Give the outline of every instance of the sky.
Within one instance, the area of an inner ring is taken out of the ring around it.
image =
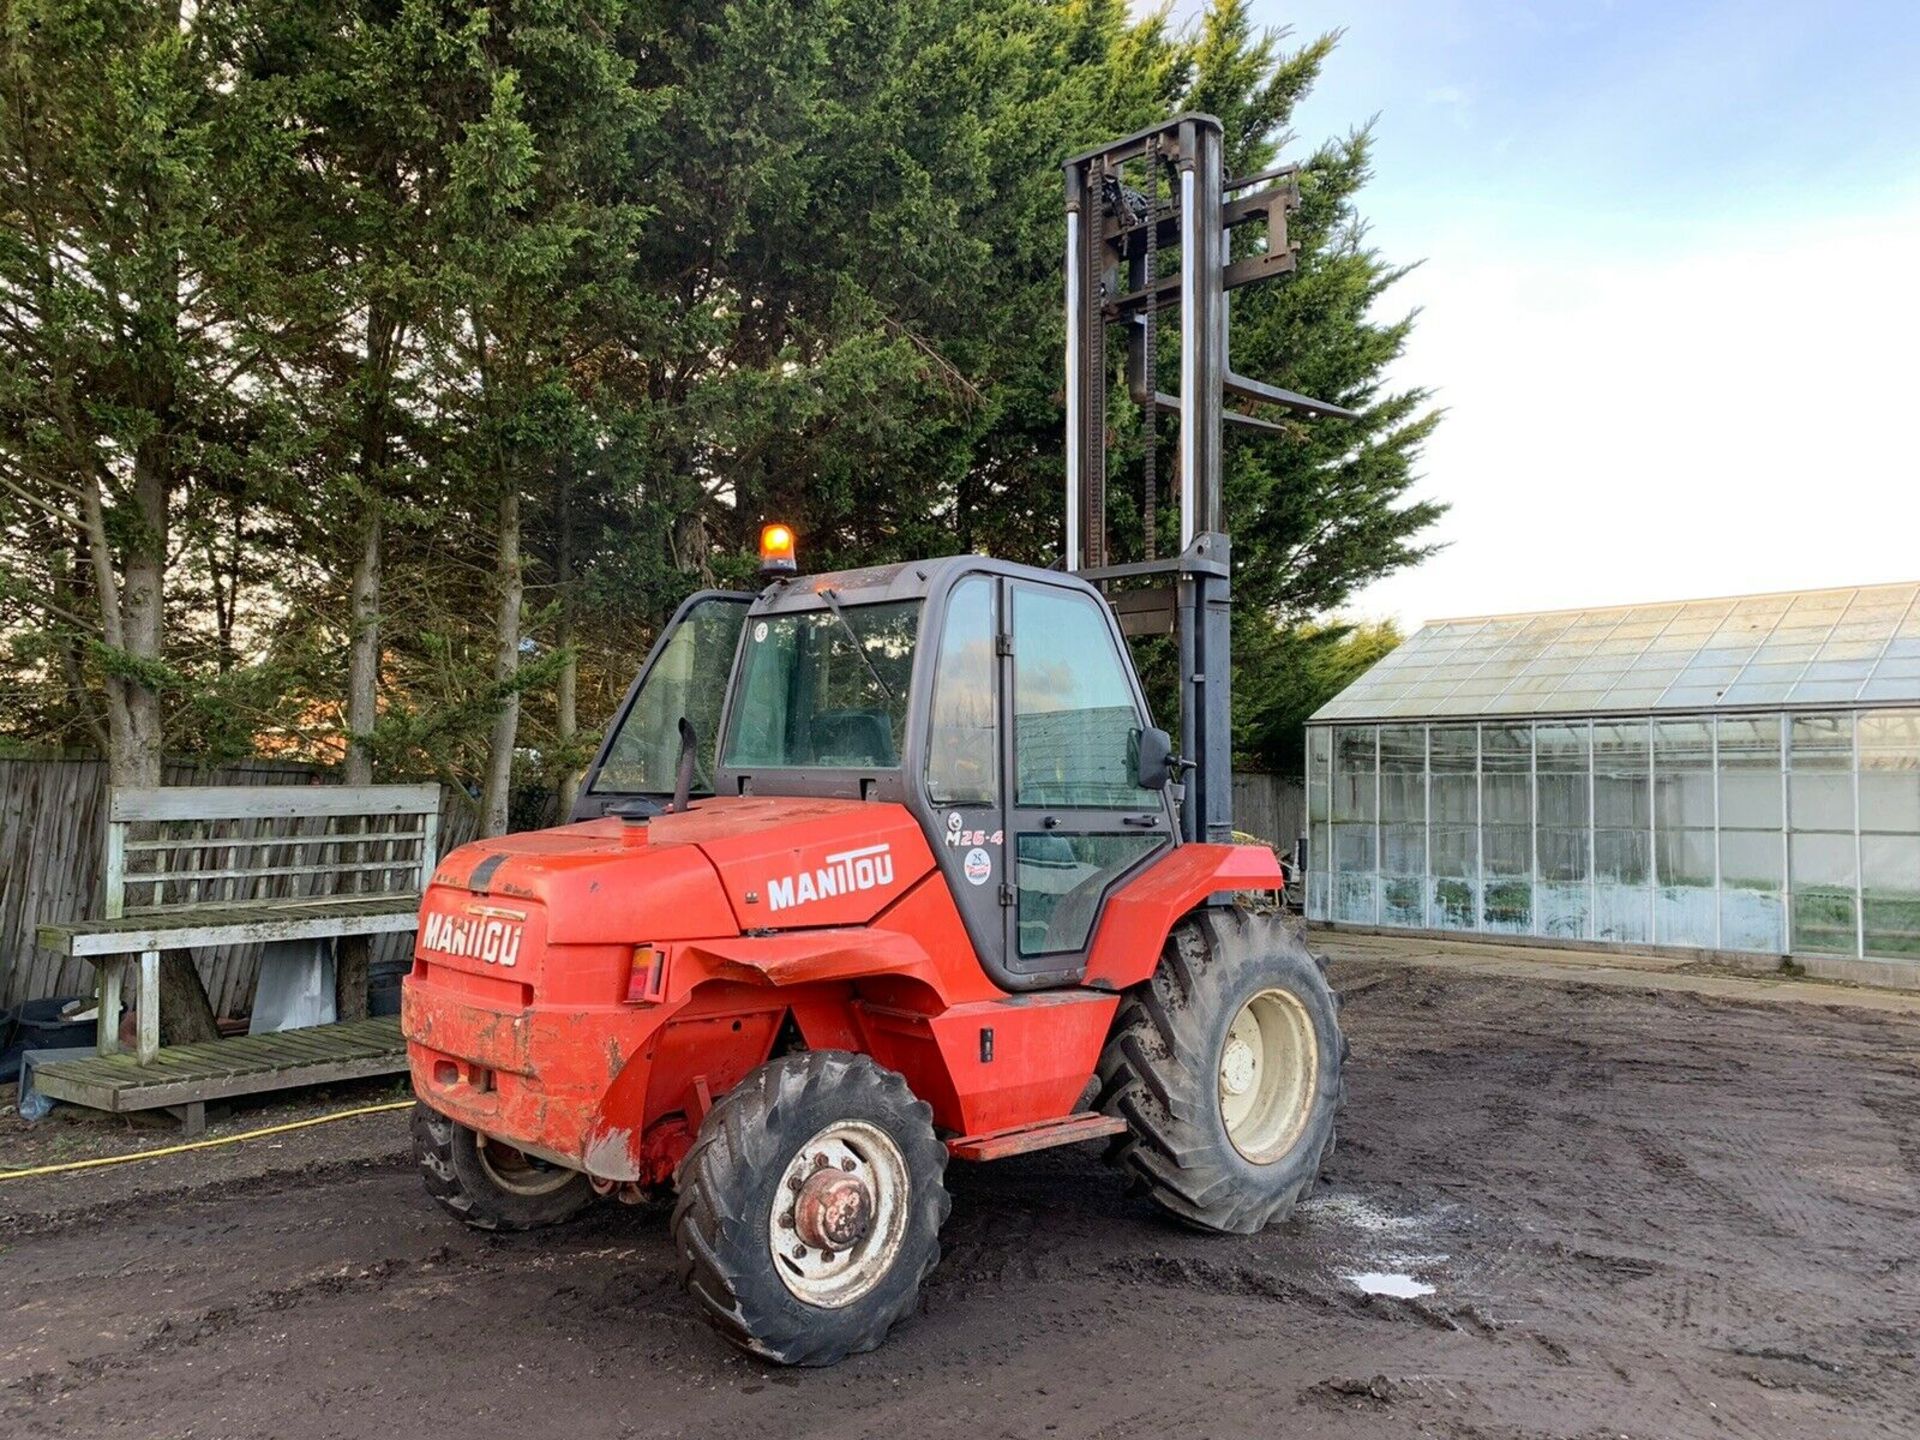
[[[1416,625],[1431,618],[1920,579],[1920,66],[1920,0],[1689,3],[1463,0],[1253,0],[1256,22],[1306,36],[1341,28],[1346,35],[1296,119],[1294,154],[1376,116],[1376,177],[1360,198],[1373,241],[1388,259],[1423,263],[1390,293],[1389,308],[1422,310],[1395,382],[1430,387],[1448,415],[1425,453],[1419,491],[1452,505],[1434,537],[1448,547],[1422,565],[1363,590],[1347,613]]]

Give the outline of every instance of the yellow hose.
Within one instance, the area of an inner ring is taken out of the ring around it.
[[[97,1167],[147,1159],[245,1141],[363,1115],[393,1111],[412,1107],[415,1102],[411,1099],[355,1108],[227,1136],[193,1141],[157,1149],[16,1170],[0,1170],[1,1181]]]

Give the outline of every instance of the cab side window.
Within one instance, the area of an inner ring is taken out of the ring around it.
[[[998,686],[995,646],[997,581],[984,575],[963,580],[951,591],[936,664],[929,731],[926,777],[929,799],[938,806],[996,805],[999,797]]]
[[[1015,770],[1018,805],[1043,808],[1159,809],[1161,797],[1137,785],[1137,742],[1143,724],[1116,641],[1097,600],[1078,592],[1020,584],[1013,589]]]

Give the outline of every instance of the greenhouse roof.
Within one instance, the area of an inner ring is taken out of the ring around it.
[[[1920,584],[1914,583],[1569,611],[1443,620],[1426,625],[1315,714],[1314,721],[1458,718],[1544,714],[1604,714],[1920,703]]]

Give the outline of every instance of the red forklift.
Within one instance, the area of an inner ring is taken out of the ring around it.
[[[677,1191],[671,1226],[686,1286],[705,1317],[736,1345],[778,1363],[823,1365],[881,1344],[938,1260],[948,1160],[984,1161],[1093,1139],[1152,1202],[1190,1226],[1245,1234],[1287,1217],[1332,1150],[1346,1044],[1322,969],[1283,922],[1234,902],[1283,883],[1271,850],[1232,842],[1228,546],[1221,500],[1222,424],[1282,428],[1225,400],[1322,417],[1350,412],[1232,374],[1227,365],[1227,292],[1292,268],[1285,218],[1298,197],[1291,169],[1226,181],[1217,119],[1190,113],[1067,161],[1067,525],[1062,567],[1045,570],[971,554],[811,576],[799,573],[791,530],[766,527],[759,592],[694,594],[666,626],[608,730],[569,825],[464,845],[441,862],[426,893],[402,1014],[417,1105],[412,1130],[429,1193],[470,1226],[518,1230],[563,1221],[599,1195]],[[1129,562],[1110,564],[1107,529],[1109,326],[1125,327],[1128,380],[1148,423],[1143,510],[1155,511],[1154,417],[1178,415],[1179,553]],[[1181,701],[1178,741],[1153,725],[1126,638],[1175,636]],[[1177,310],[1180,390],[1164,395],[1154,385],[1161,309]],[[1264,223],[1267,244],[1230,261],[1227,232]]]

